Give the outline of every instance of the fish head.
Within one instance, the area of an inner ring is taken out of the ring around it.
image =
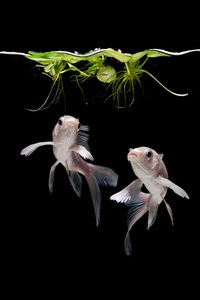
[[[154,177],[160,175],[167,177],[167,171],[165,166],[162,160],[163,155],[158,153],[154,150],[148,147],[138,147],[140,148],[130,149],[129,148],[128,159],[131,163],[133,169],[137,177],[141,178],[146,177]]]
[[[79,123],[79,119],[72,117],[74,116],[67,115],[63,115],[65,116],[60,117],[54,128],[53,133],[53,138],[56,139],[61,139],[66,137],[70,135],[76,135],[78,131],[80,122]]]

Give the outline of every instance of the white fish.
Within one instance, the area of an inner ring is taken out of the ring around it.
[[[165,204],[173,225],[173,216],[172,211],[168,203],[166,202],[165,197],[168,188],[172,189],[175,193],[182,197],[189,199],[189,197],[185,191],[181,188],[172,182],[168,179],[168,175],[166,167],[162,159],[164,154],[159,154],[155,151],[147,147],[138,147],[140,148],[130,149],[128,154],[128,158],[135,174],[138,178],[121,191],[111,196],[110,200],[115,200],[119,202],[125,203],[129,208],[128,213],[128,230],[125,239],[124,245],[126,254],[130,255],[132,251],[130,237],[129,233],[132,227],[136,222],[139,219],[148,211],[148,229],[152,226],[156,218],[158,207],[163,200]],[[140,192],[141,190],[143,183],[149,192],[149,193]]]
[[[96,219],[96,225],[98,226],[100,221],[100,217],[101,195],[99,185],[117,186],[118,176],[112,169],[94,165],[87,163],[84,159],[93,160],[93,157],[89,150],[88,142],[89,136],[87,132],[90,128],[88,126],[80,125],[79,120],[69,115],[65,115],[59,119],[53,130],[53,141],[36,143],[28,146],[21,151],[21,155],[30,156],[38,147],[46,145],[52,145],[54,154],[57,160],[50,169],[49,178],[49,189],[51,194],[53,190],[54,172],[56,167],[60,162],[65,167],[71,184],[74,190],[79,197],[81,196],[82,179],[80,174],[84,175],[89,186],[94,208]]]

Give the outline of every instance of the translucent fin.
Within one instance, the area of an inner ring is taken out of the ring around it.
[[[53,145],[55,144],[51,141],[52,142],[40,142],[33,144],[30,145],[23,149],[20,153],[22,155],[28,156],[32,154],[38,147],[48,145]]]
[[[126,255],[129,256],[132,254],[132,249],[130,236],[129,231],[127,231],[124,242],[124,247]]]
[[[150,194],[145,193],[141,192],[133,199],[132,197],[132,200],[126,203],[125,204],[129,207],[128,214],[127,218],[128,230],[125,237],[124,244],[125,251],[126,255],[131,255],[132,251],[130,236],[129,232],[133,226],[148,210],[148,202],[150,195]]]
[[[147,228],[149,231],[149,229],[154,223],[156,219],[158,208],[159,205],[156,200],[154,203],[151,198],[149,204],[148,224]]]
[[[79,130],[78,132],[77,141],[77,145],[81,145],[85,147],[89,152],[90,150],[90,148],[88,144],[89,136],[89,134],[83,131],[89,131],[89,127],[85,125],[81,125]]]
[[[117,186],[118,176],[112,169],[104,167],[88,164],[90,171],[90,172],[87,176],[86,174],[86,179],[88,183],[89,186],[92,199],[95,213],[96,221],[96,226],[98,226],[100,222],[100,215],[101,199],[101,195],[99,187],[99,185],[108,186]]]
[[[132,201],[134,201],[134,198],[140,193],[141,189],[141,188],[143,184],[140,179],[137,179],[134,181],[122,190],[119,192],[115,194],[110,197],[111,200],[114,200],[118,202],[124,203]]]
[[[93,203],[95,215],[96,221],[96,226],[99,226],[100,220],[100,215],[101,199],[101,195],[97,180],[96,180],[95,176],[91,175],[87,177],[86,177],[89,187],[91,195],[91,196]]]
[[[184,197],[188,199],[189,199],[189,197],[185,191],[180,187],[169,180],[169,179],[161,177],[160,175],[157,180],[158,183],[173,190],[175,193],[184,198]]]
[[[94,160],[94,159],[92,155],[84,146],[80,145],[75,145],[71,147],[70,150],[75,152],[77,153],[85,159]]]
[[[82,180],[81,176],[76,172],[70,171],[68,173],[70,181],[71,184],[74,190],[78,196],[79,197],[81,196]]]
[[[88,133],[89,129],[89,126],[87,125],[80,125],[80,126],[79,130],[82,131],[87,131]]]
[[[166,206],[168,212],[172,223],[172,227],[174,225],[173,218],[173,213],[171,208],[168,203],[164,200],[164,202]]]
[[[93,175],[96,179],[99,185],[104,186],[116,186],[118,181],[118,175],[110,168],[94,165],[88,164],[90,167],[91,171]]]
[[[56,167],[59,163],[59,161],[56,161],[52,166],[49,173],[49,180],[48,184],[50,193],[52,194],[53,190],[54,176],[54,172]]]

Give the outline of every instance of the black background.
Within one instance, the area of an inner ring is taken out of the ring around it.
[[[79,292],[83,295],[108,295],[108,286],[113,294],[121,290],[132,296],[139,292],[141,297],[146,291],[151,295],[164,295],[176,290],[183,293],[194,291],[196,274],[199,270],[198,247],[198,215],[199,121],[199,52],[179,57],[151,59],[145,67],[171,89],[180,93],[190,93],[187,97],[179,98],[169,94],[149,78],[142,76],[143,93],[137,88],[135,103],[131,108],[118,110],[114,106],[111,99],[104,104],[106,87],[94,79],[83,84],[84,98],[75,82],[69,80],[69,75],[64,76],[65,97],[47,110],[33,113],[25,109],[39,106],[48,94],[51,84],[50,79],[46,77],[35,67],[35,63],[19,56],[0,56],[1,70],[1,143],[2,157],[1,236],[3,284],[8,295],[12,292],[28,298],[33,295],[44,295],[55,292],[56,300],[62,292],[66,298],[72,291],[74,299]],[[181,51],[200,47],[198,23],[194,7],[176,9],[172,5],[156,4],[136,6],[131,2],[113,6],[109,11],[105,4],[97,3],[90,9],[89,5],[77,5],[64,7],[59,4],[43,8],[32,5],[24,11],[23,7],[5,11],[7,18],[1,27],[1,50],[26,52],[30,50],[37,51],[66,50],[83,53],[96,47],[120,49],[124,52],[131,53],[150,48],[158,48],[174,51]],[[70,114],[80,118],[81,123],[90,125],[90,146],[96,164],[112,167],[119,175],[118,188],[102,188],[102,197],[101,224],[99,228],[95,228],[95,220],[87,183],[84,180],[82,197],[78,199],[69,183],[65,170],[59,165],[56,170],[53,196],[49,194],[47,182],[50,167],[55,161],[51,147],[40,148],[28,158],[19,156],[21,149],[32,143],[51,140],[52,130],[59,117],[64,114]],[[127,160],[127,154],[129,147],[148,146],[160,153],[164,153],[164,160],[168,169],[170,180],[185,189],[190,196],[190,200],[182,199],[169,190],[166,198],[174,212],[174,227],[171,227],[170,220],[164,205],[160,205],[156,222],[150,231],[146,230],[147,216],[140,220],[131,232],[133,255],[127,258],[124,253],[123,244],[126,228],[126,207],[108,200],[110,196],[130,183],[135,177]]]

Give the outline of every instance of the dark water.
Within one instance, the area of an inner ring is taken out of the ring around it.
[[[74,299],[78,292],[90,295],[92,288],[95,288],[94,296],[100,291],[104,294],[108,285],[115,292],[121,289],[125,292],[136,291],[142,282],[166,285],[181,291],[193,289],[194,285],[188,286],[189,277],[193,281],[199,268],[198,247],[198,206],[199,132],[199,111],[198,107],[200,82],[199,78],[200,54],[191,54],[183,57],[154,59],[145,67],[150,71],[172,90],[182,93],[189,92],[187,97],[179,98],[169,94],[144,74],[142,81],[144,94],[138,88],[134,105],[130,108],[118,110],[114,107],[111,99],[104,104],[106,87],[94,80],[89,81],[83,85],[84,97],[74,81],[70,81],[68,74],[64,77],[65,97],[47,110],[33,113],[25,109],[39,106],[48,94],[50,87],[50,79],[41,74],[34,64],[22,57],[1,56],[1,90],[2,94],[1,121],[2,176],[1,218],[2,224],[1,237],[3,276],[9,294],[13,289],[16,294],[34,295],[40,287],[43,295],[51,290],[64,291],[66,296],[72,290]],[[119,175],[119,183],[117,188],[102,188],[101,224],[99,228],[95,228],[95,220],[87,183],[84,181],[82,198],[78,198],[71,188],[65,171],[60,165],[56,170],[53,196],[50,196],[47,185],[49,169],[55,160],[50,146],[39,149],[31,156],[27,158],[19,156],[21,149],[32,143],[51,140],[51,132],[59,117],[64,114],[69,114],[80,118],[81,123],[90,125],[90,147],[95,159],[95,163],[113,168]],[[172,228],[164,205],[160,205],[157,219],[150,231],[146,231],[147,217],[142,218],[131,232],[133,251],[132,257],[128,258],[124,255],[123,242],[126,231],[126,208],[122,205],[109,201],[110,196],[130,183],[135,177],[126,158],[129,147],[148,146],[163,154],[165,163],[171,180],[186,190],[192,200],[183,199],[168,190],[166,198],[172,208],[174,215],[174,227]],[[120,32],[121,28],[119,24],[112,30],[100,29],[95,36],[88,30],[84,30],[74,40],[72,31],[65,37],[64,24],[59,34],[46,28],[43,42],[39,43],[34,28],[27,37],[19,28],[19,39],[15,45],[5,41],[2,50],[10,50],[27,52],[28,50],[45,51],[58,49],[85,52],[96,47],[110,47],[130,53],[153,47],[163,48],[167,50],[178,51],[200,47],[199,39],[186,33],[186,27],[165,28],[164,34],[156,32],[156,21],[153,22],[154,31],[143,29],[134,33],[129,22],[127,36]]]

